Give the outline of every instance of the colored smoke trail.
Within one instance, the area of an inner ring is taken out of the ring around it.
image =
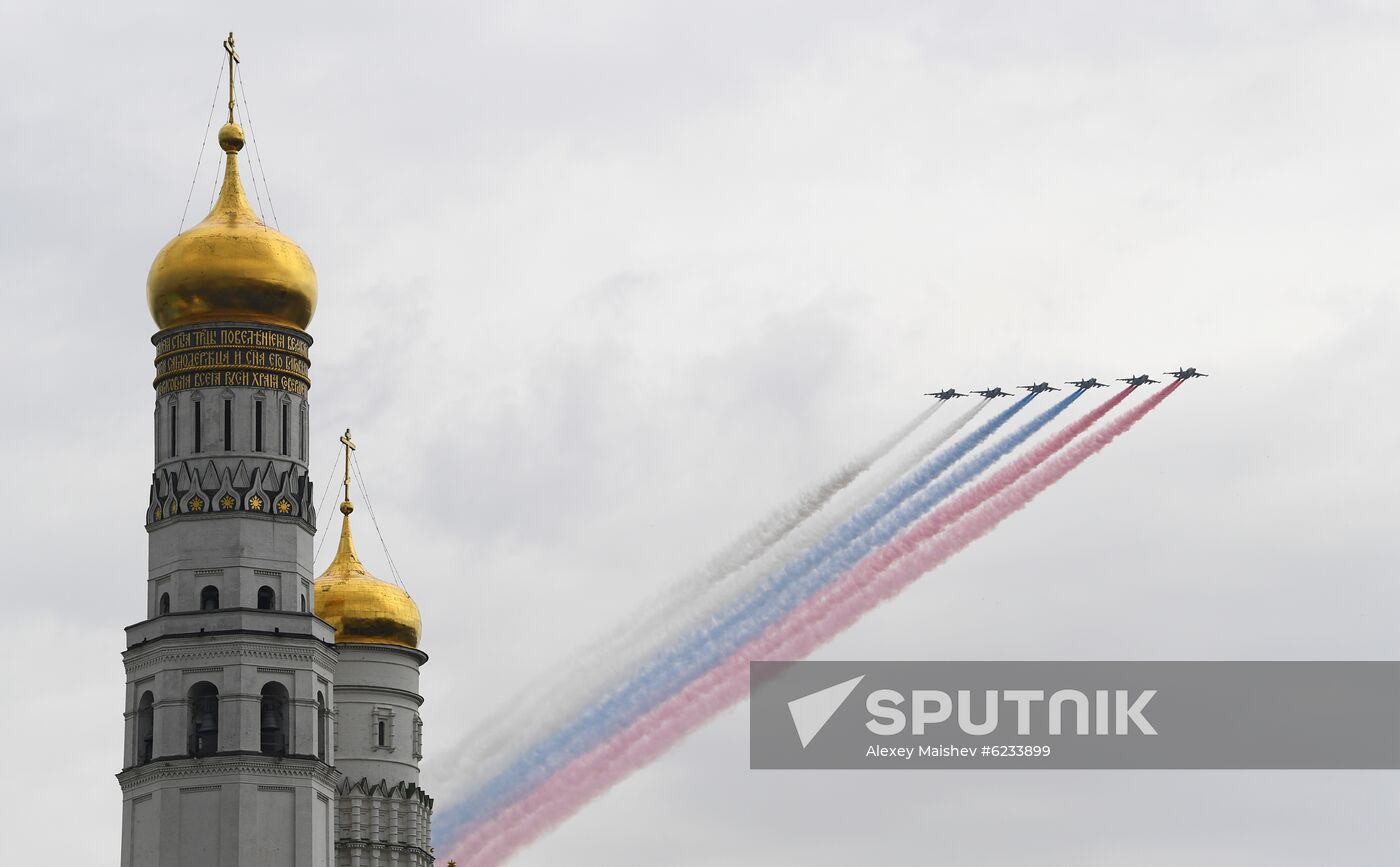
[[[717,584],[777,545],[938,412],[946,402],[938,400],[821,482],[753,525],[701,568],[643,604],[619,625],[569,660],[569,664],[519,690],[501,713],[495,714],[463,738],[448,772],[449,779],[458,779],[458,791],[469,791],[500,773],[515,755],[585,709],[599,695],[609,692],[628,672],[642,664],[672,637],[664,626],[680,617],[694,618],[704,613],[696,603]],[[941,444],[955,428],[934,438]]]
[[[748,689],[748,663],[756,658],[798,659],[846,629],[873,608],[990,531],[1134,425],[1182,384],[1179,380],[1059,454],[1074,436],[1057,435],[1032,453],[1039,461],[1019,460],[966,494],[968,502],[958,504],[964,516],[941,533],[930,523],[862,561],[827,592],[814,597],[716,667],[582,757],[567,765],[541,786],[456,842],[451,851],[464,867],[491,867],[570,815],[601,792],[659,756],[703,722],[745,696]],[[1091,414],[1090,424],[1127,396],[1127,389]],[[1084,431],[1089,425],[1077,423],[1066,429]]]
[[[725,609],[711,614],[705,626],[646,662],[619,687],[606,694],[586,710],[516,758],[510,766],[445,814],[448,836],[463,825],[480,822],[523,795],[563,765],[602,742],[715,665],[875,547],[894,537],[899,530],[975,475],[1025,441],[1084,393],[1076,391],[937,485],[931,484],[1000,428],[1035,397],[1027,395],[885,492],[821,541]]]
[[[552,701],[540,711],[538,697],[528,704],[537,711],[541,724],[531,724],[487,759],[488,773],[469,773],[465,799],[454,802],[435,817],[439,836],[450,839],[463,825],[483,821],[495,809],[519,796],[550,771],[525,760],[524,756],[546,752],[540,741],[550,733],[560,731],[603,697],[617,694],[626,680],[670,645],[677,644],[715,619],[716,613],[743,597],[803,551],[825,539],[873,496],[858,496],[852,507],[837,510],[835,515],[812,525],[805,525],[745,567],[723,576],[720,582],[710,586],[698,604],[677,612],[670,622],[654,623],[614,658],[601,660],[577,677],[580,681],[604,685],[586,693],[566,685],[564,701]],[[916,458],[934,459],[933,454],[992,402],[984,399],[921,444]],[[553,766],[573,758],[560,755]],[[882,445],[893,447],[894,437],[882,441]],[[540,691],[535,696],[551,697],[551,692]],[[569,666],[568,672],[577,673],[579,666]]]
[[[804,551],[822,542],[916,467],[935,460],[935,453],[945,445],[961,430],[993,403],[984,398],[902,458],[880,472],[864,478],[843,503],[834,504],[832,508],[817,515],[815,520],[802,528],[801,532],[765,553],[763,559],[746,566],[746,574],[736,576],[727,588],[726,604],[731,603],[773,574]],[[705,618],[693,618],[697,628]]]
[[[982,399],[953,424],[946,427],[898,460],[892,461],[890,466],[864,480],[851,508],[837,519],[822,533],[823,537],[852,514],[857,507],[873,499],[881,492],[889,488],[944,445],[959,430],[986,408],[992,404],[992,400]]]
[[[708,564],[706,569],[684,582],[685,598],[668,595],[654,604],[654,608],[668,611],[681,607],[725,575],[747,564],[787,536],[904,440],[941,409],[944,401],[923,409],[910,421],[855,460],[842,467],[827,480],[800,495],[752,528]]]
[[[645,636],[648,640],[645,655],[633,652],[625,667],[620,666],[614,687],[655,655],[713,624],[723,612],[757,589],[787,564],[827,538],[885,490],[891,480],[882,478],[877,488],[864,481],[845,504],[837,504],[821,512],[790,535],[741,568],[730,573],[709,588],[698,604],[676,611],[670,621],[659,623]],[[920,445],[906,465],[934,459],[933,454],[946,443],[992,402],[984,400],[944,427],[931,438]],[[604,692],[596,691],[590,697],[596,700]]]

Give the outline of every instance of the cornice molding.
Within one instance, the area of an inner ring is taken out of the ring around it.
[[[169,781],[192,780],[205,780],[218,775],[249,775],[320,782],[333,791],[338,790],[343,777],[340,771],[315,758],[276,757],[241,753],[200,758],[156,759],[149,763],[124,770],[116,775],[124,794],[137,788]]]
[[[247,632],[230,635],[214,635],[193,641],[184,636],[166,636],[135,646],[123,652],[128,676],[154,668],[185,668],[215,660],[225,660],[225,665],[244,664],[256,660],[273,660],[282,662],[299,663],[304,667],[318,663],[331,670],[335,669],[338,657],[333,645],[328,645],[315,638],[285,635],[263,641],[247,639]]]

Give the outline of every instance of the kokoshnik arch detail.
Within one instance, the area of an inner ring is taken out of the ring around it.
[[[237,165],[245,134],[235,120],[235,53],[232,34],[225,43],[229,68],[229,115],[217,138],[225,158],[223,186],[208,217],[170,241],[156,256],[147,279],[147,301],[155,323],[154,471],[145,517],[149,543],[146,619],[127,628],[124,768],[117,776],[123,792],[122,867],[321,867],[389,864],[431,866],[431,799],[418,785],[422,738],[418,607],[403,589],[371,576],[356,555],[349,521],[353,507],[347,472],[338,552],[322,576],[314,576],[315,511],[309,465],[310,322],[318,301],[315,270],[299,245],[260,220],[244,193]]]

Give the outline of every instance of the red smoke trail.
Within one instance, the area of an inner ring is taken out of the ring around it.
[[[463,837],[452,851],[463,867],[491,867],[570,815],[601,792],[665,752],[697,726],[744,697],[748,690],[748,666],[751,659],[799,659],[844,630],[868,611],[991,530],[1135,424],[1182,384],[1180,379],[1060,454],[1055,454],[1073,438],[1069,431],[1081,432],[1126,396],[1127,390],[980,485],[926,517],[900,537],[867,556],[820,595],[813,597],[736,653],[603,744],[561,769],[525,798]],[[1039,456],[1039,465],[1026,461]]]
[[[667,644],[680,640],[706,620],[706,608],[719,609],[747,588],[740,582],[717,593],[716,587],[761,557],[776,556],[772,550],[948,403],[936,400],[899,428],[829,477],[761,520],[700,569],[651,598],[595,643],[573,655],[569,664],[549,678],[529,685],[500,711],[469,733],[449,755],[456,769],[448,771],[454,787],[444,802],[457,792],[469,792],[507,769],[523,750],[544,739],[550,731],[581,714],[598,695],[606,694]],[[985,400],[942,432],[913,457],[923,458],[991,402]],[[440,833],[452,834],[454,809],[439,810]],[[742,573],[755,583],[770,571],[756,568]],[[820,539],[826,535],[825,529],[802,532],[800,539]],[[526,696],[548,696],[548,702],[528,701]]]
[[[938,509],[887,546],[885,550],[874,552],[829,588],[825,597],[813,599],[793,613],[770,645],[746,649],[752,659],[770,658],[793,659],[804,657],[882,602],[987,533],[1134,425],[1181,385],[1180,379],[1057,455],[1069,440],[1055,444],[1068,429],[1031,454],[967,492],[966,502],[949,504],[947,516],[939,516]],[[1108,402],[1107,407],[1123,399],[1125,392]]]

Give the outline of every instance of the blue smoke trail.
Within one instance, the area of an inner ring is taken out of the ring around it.
[[[647,600],[619,624],[545,677],[525,686],[506,706],[469,732],[448,753],[456,788],[440,802],[450,804],[491,780],[517,756],[584,711],[658,653],[686,638],[708,620],[710,611],[723,609],[733,599],[768,575],[765,563],[777,556],[772,551],[800,547],[797,540],[783,544],[801,526],[813,527],[810,519],[950,402],[940,399],[921,409],[915,417],[839,468],[826,479],[769,513],[699,568]],[[864,490],[883,490],[892,480],[953,436],[974,414],[970,414],[941,429],[939,440],[922,443],[910,462],[901,461],[896,474]],[[713,591],[734,586],[717,604],[709,597]],[[742,586],[729,580],[738,572],[747,578]],[[826,533],[809,529],[802,534],[819,538]],[[987,406],[982,400],[974,412]]]
[[[931,457],[914,472],[898,481],[822,540],[714,618],[709,626],[695,633],[682,644],[649,661],[625,683],[599,700],[580,716],[520,756],[510,766],[444,815],[439,824],[451,829],[486,818],[539,783],[564,764],[611,736],[630,720],[654,707],[763,631],[782,616],[971,479],[1031,437],[1085,392],[1077,390],[937,483],[931,484],[1000,428],[1036,396],[1029,394],[942,453]]]

